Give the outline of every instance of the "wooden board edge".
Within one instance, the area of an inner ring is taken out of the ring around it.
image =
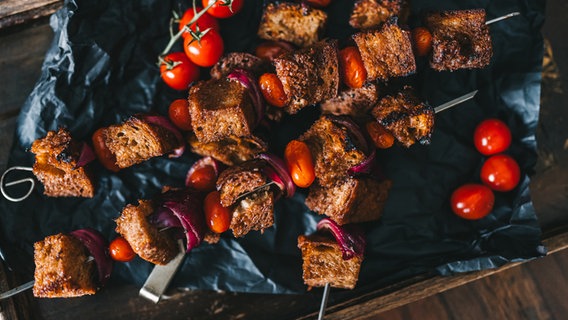
[[[33,2],[28,6],[21,5],[17,6],[11,6],[8,0],[5,5],[9,8],[0,14],[0,29],[11,27],[36,20],[40,18],[48,16],[52,14],[62,7],[63,3],[63,0],[51,0],[47,1]]]

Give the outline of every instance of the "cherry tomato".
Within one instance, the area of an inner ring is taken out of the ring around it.
[[[421,27],[417,27],[411,31],[411,34],[414,46],[414,50],[417,56],[424,56],[428,55],[432,48],[432,36],[428,29]]]
[[[224,50],[224,44],[222,39],[218,32],[212,29],[202,36],[200,41],[193,39],[193,37],[186,37],[184,40],[184,50],[187,57],[195,64],[202,67],[211,67],[217,62],[222,55]]]
[[[207,7],[210,3],[216,2],[212,7],[207,10],[207,12],[214,17],[219,18],[226,18],[230,17],[239,12],[242,8],[244,4],[244,0],[202,0],[203,7]]]
[[[120,169],[116,163],[116,159],[115,155],[111,153],[106,144],[105,139],[103,135],[103,129],[105,128],[100,128],[93,134],[92,138],[93,148],[98,159],[101,164],[107,169],[114,172],[118,172]]]
[[[510,146],[512,139],[511,131],[507,125],[501,120],[490,118],[479,123],[474,132],[474,144],[478,151],[484,155],[491,155],[503,152]]]
[[[453,191],[451,198],[451,206],[454,213],[462,218],[470,220],[475,220],[483,218],[491,212],[493,208],[495,199],[492,190],[487,186],[480,184],[466,184]]]
[[[135,258],[136,255],[129,243],[123,238],[123,237],[119,236],[110,243],[109,248],[110,255],[113,260],[123,262],[128,262]]]
[[[276,74],[270,73],[266,73],[261,75],[259,79],[259,86],[263,96],[267,102],[271,105],[278,107],[283,107],[287,105],[288,99],[283,87],[282,83]]]
[[[169,85],[172,88],[178,90],[186,90],[191,83],[199,79],[200,73],[199,67],[189,60],[185,54],[181,52],[174,52],[165,56],[160,64],[160,70],[161,76],[165,83]]]
[[[393,146],[395,139],[393,135],[389,131],[376,121],[371,121],[366,124],[367,131],[372,140],[377,148],[383,149],[387,149]]]
[[[365,82],[367,77],[367,73],[362,60],[360,53],[356,47],[351,46],[340,50],[339,55],[340,76],[345,85],[351,88],[358,88],[362,87]]]
[[[490,157],[485,161],[482,167],[480,176],[483,183],[496,191],[509,191],[514,189],[518,184],[520,180],[520,167],[514,158],[504,154],[498,154]]]
[[[200,31],[204,31],[209,28],[212,28],[218,32],[220,32],[220,27],[217,19],[205,12],[195,23],[190,26],[190,29],[195,32],[196,30],[196,26],[198,26]],[[192,20],[195,15],[195,12],[203,11],[201,7],[196,7],[195,10],[192,8],[187,9],[184,13],[179,22],[179,29],[180,31]],[[189,32],[185,31],[182,35],[184,37],[191,36]]]
[[[175,99],[170,105],[168,111],[169,117],[172,122],[180,129],[186,131],[192,131],[191,121],[191,117],[189,111],[189,104],[187,99]]]
[[[223,207],[220,202],[220,195],[219,191],[215,191],[210,192],[205,198],[204,205],[204,210],[207,224],[211,231],[216,233],[220,233],[224,232],[229,229],[230,225],[230,217],[231,219],[230,211],[228,207]]]
[[[306,0],[306,1],[309,5],[313,7],[320,8],[326,7],[330,4],[331,0]]]
[[[271,61],[275,58],[279,57],[281,55],[294,50],[293,45],[283,41],[265,41],[255,48],[255,55],[260,58]]]
[[[305,188],[309,187],[315,179],[315,171],[311,153],[307,145],[303,142],[296,140],[291,140],[287,145],[285,149],[285,158],[287,166],[293,181],[298,187]]]
[[[217,181],[217,177],[214,167],[207,165],[200,168],[196,169],[188,179],[188,186],[200,191],[210,191],[215,189],[216,179]]]

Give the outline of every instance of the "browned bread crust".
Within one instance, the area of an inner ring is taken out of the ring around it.
[[[256,116],[248,90],[238,82],[224,79],[199,82],[190,89],[189,94],[189,110],[195,135],[199,141],[205,143],[217,141],[230,136],[251,136]]]
[[[378,100],[378,96],[377,85],[372,83],[366,83],[363,87],[354,89],[348,89],[341,92],[336,96],[321,103],[321,109],[323,114],[344,115],[350,116],[354,119],[358,121],[366,119],[370,116],[369,112],[376,104]]]
[[[263,230],[272,226],[274,222],[274,193],[268,189],[269,190],[257,191],[243,198],[232,207],[232,215],[230,227],[235,237],[241,237],[253,230],[259,230],[262,232]]]
[[[348,260],[343,260],[341,250],[335,239],[317,234],[306,236],[301,234],[298,238],[298,247],[301,251],[303,263],[302,267],[303,271],[303,279],[305,284],[310,287],[322,287],[329,283],[332,287],[348,289],[353,289],[357,282],[361,264],[363,259],[356,256]]]
[[[285,109],[289,114],[295,114],[301,109],[309,105],[318,103],[324,100],[334,97],[338,94],[339,88],[338,52],[337,40],[325,40],[306,48],[285,54],[275,58],[273,62],[276,69],[276,74],[281,81],[289,102]]]
[[[305,47],[316,43],[320,38],[324,31],[327,19],[327,15],[324,11],[300,4],[284,2],[279,4],[269,3],[265,9],[259,26],[258,35],[260,38],[268,40],[280,40],[289,42],[301,47]]]
[[[388,197],[389,190],[392,184],[390,180],[380,182],[372,178],[354,178],[348,177],[341,180],[337,180],[334,184],[328,187],[323,187],[316,183],[311,186],[305,202],[308,208],[317,213],[326,215],[340,225],[351,223],[357,223],[377,220],[381,217],[384,206]]]
[[[376,27],[385,22],[390,18],[398,15],[401,9],[402,0],[356,0],[350,18],[349,23],[353,28],[360,29],[366,29]]]
[[[33,166],[33,173],[44,186],[44,194],[51,197],[86,197],[90,198],[94,196],[94,184],[91,172],[84,167],[77,167],[77,162],[79,159],[81,151],[81,145],[73,140],[68,130],[61,128],[57,131],[49,131],[45,137],[34,141],[31,147],[31,152],[35,154],[35,162]]]
[[[191,134],[188,137],[188,142],[193,153],[204,156],[210,156],[219,161],[227,165],[231,166],[251,160],[261,153],[268,151],[268,146],[266,142],[255,136],[240,137],[234,136],[230,136],[218,141],[206,143],[200,142],[195,135]]]
[[[128,241],[135,253],[145,260],[158,265],[165,265],[178,254],[178,247],[176,241],[166,232],[161,232],[154,226],[148,222],[148,216],[154,213],[154,206],[152,200],[139,200],[138,205],[134,205],[130,204],[125,207],[120,215],[115,221],[117,225],[115,231],[120,234]]]
[[[367,72],[367,81],[373,81],[375,80],[386,81],[391,78],[405,76],[416,72],[416,65],[410,39],[408,32],[401,29],[396,23],[396,19],[391,19],[379,29],[360,32],[353,35],[354,40],[362,58],[364,66]]]
[[[263,172],[263,168],[267,165],[263,160],[253,160],[225,169],[219,176],[217,182],[217,189],[220,193],[220,201],[222,206],[227,207],[233,205],[242,194],[252,191],[270,182],[268,178]]]
[[[88,261],[89,257],[89,253],[85,246],[79,240],[72,236],[60,233],[59,234],[46,237],[45,239],[34,244],[34,257],[35,265],[33,294],[35,297],[50,298],[58,298],[75,297],[95,294],[97,290],[96,277],[97,277],[95,261]]]
[[[372,114],[379,123],[392,133],[399,142],[406,147],[409,147],[416,142],[429,145],[434,126],[434,111],[431,106],[419,100],[413,93],[411,87],[405,87],[405,89],[393,96],[387,96],[380,100],[378,104],[372,109]]]
[[[148,122],[137,116],[133,116],[121,124],[113,125],[103,129],[102,133],[106,146],[115,157],[117,166],[121,168],[126,168],[145,161],[151,158],[163,155],[172,151],[178,147],[178,141],[174,134],[165,128]]]
[[[366,157],[360,146],[356,145],[355,140],[350,137],[346,128],[338,125],[332,121],[326,116],[321,116],[298,140],[305,142],[310,150],[314,161],[314,165],[315,173],[318,183],[323,186],[330,186],[338,179],[342,179],[347,176],[348,169],[364,161]]]
[[[474,9],[472,10],[449,11],[433,13],[427,16],[425,20],[425,24],[432,34],[432,53],[430,62],[430,66],[437,71],[447,70],[451,71],[464,68],[483,68],[489,64],[492,56],[492,45],[488,27],[485,23],[486,19],[485,9]]]
[[[233,52],[225,55],[214,65],[210,71],[210,74],[213,79],[221,79],[227,76],[235,69],[240,69],[248,71],[257,77],[262,74],[270,71],[270,64],[266,61],[251,54],[240,52]]]

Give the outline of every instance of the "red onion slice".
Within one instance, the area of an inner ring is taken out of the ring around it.
[[[176,138],[178,142],[179,146],[170,153],[169,158],[175,158],[179,157],[184,154],[185,148],[185,142],[181,133],[174,124],[171,123],[169,119],[163,116],[153,115],[142,115],[142,119],[147,122],[164,128],[172,133]]]
[[[264,104],[264,100],[257,82],[255,78],[252,74],[245,70],[241,69],[234,69],[227,77],[228,79],[237,81],[246,88],[247,88],[252,101],[255,108],[257,118],[255,122],[255,127],[260,123],[264,116],[265,105]]]
[[[359,257],[363,257],[366,244],[365,236],[363,230],[356,224],[339,226],[336,222],[329,218],[324,218],[317,223],[317,230],[326,229],[330,231],[336,240],[340,247],[342,252],[342,256],[344,260],[348,260],[356,256]]]
[[[283,160],[276,156],[272,154],[262,153],[257,156],[257,158],[264,160],[275,170],[281,181],[280,183],[275,181],[277,185],[281,188],[285,195],[288,198],[293,196],[296,190],[296,187],[291,177]]]
[[[218,177],[221,172],[224,168],[224,165],[220,162],[209,156],[206,156],[196,161],[191,167],[188,171],[186,177],[185,182],[185,186],[189,186],[190,182],[190,178],[196,170],[200,169],[207,166],[211,166],[215,172],[215,176]]]
[[[81,229],[70,232],[70,234],[79,240],[88,250],[90,254],[95,260],[98,271],[99,285],[104,286],[110,277],[113,267],[113,263],[108,253],[108,245],[101,233],[96,230],[89,228]]]
[[[377,150],[373,148],[370,155],[368,155],[364,161],[348,169],[348,173],[350,176],[354,176],[364,174],[370,174],[373,170],[375,166],[376,151]]]
[[[81,152],[79,158],[77,162],[76,167],[83,167],[85,166],[96,159],[96,156],[93,150],[87,143],[83,142],[82,141]]]

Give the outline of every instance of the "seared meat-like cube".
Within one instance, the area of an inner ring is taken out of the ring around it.
[[[337,181],[332,185],[327,188],[315,183],[310,187],[309,194],[305,201],[308,208],[320,214],[325,214],[340,225],[378,220],[382,213],[392,182],[387,180],[381,182],[371,177],[355,178],[348,177]]]
[[[179,147],[179,142],[173,133],[164,127],[149,122],[143,119],[143,116],[133,116],[121,124],[111,126],[101,129],[105,144],[109,150],[116,158],[116,165],[120,168],[126,168],[145,161],[151,158],[163,155],[170,152]]]
[[[86,247],[78,239],[71,235],[61,234],[57,234],[45,238],[45,239],[34,244],[34,255],[35,267],[33,293],[34,297],[56,298],[74,297],[95,294],[97,289],[96,279],[98,275],[96,273],[96,266],[94,261],[89,261],[89,253]]]
[[[220,201],[222,206],[227,207],[231,207],[232,215],[230,227],[235,237],[240,237],[252,230],[263,230],[273,225],[273,207],[275,195],[268,185],[266,188],[261,188],[269,183],[270,179],[264,174],[263,170],[267,163],[261,160],[252,160],[229,168],[223,171],[220,175],[217,181],[217,188],[220,193]]]
[[[178,253],[178,247],[176,242],[173,237],[166,232],[161,232],[153,225],[148,221],[148,217],[155,212],[155,206],[152,200],[139,200],[138,205],[128,204],[116,220],[116,232],[122,235],[131,246],[134,252],[143,259],[152,263],[160,265],[165,265],[175,257]]]
[[[61,128],[57,132],[49,131],[45,137],[34,141],[31,147],[31,152],[35,153],[35,162],[33,166],[33,173],[44,186],[44,194],[53,197],[93,197],[94,193],[94,185],[91,173],[84,167],[76,167],[81,153],[81,145],[73,140],[68,130]]]
[[[259,138],[253,135],[245,137],[230,136],[218,141],[206,143],[200,142],[193,134],[188,137],[188,142],[193,153],[204,156],[209,156],[227,165],[231,166],[245,162],[253,159],[258,155],[269,150],[266,142]]]
[[[192,121],[193,130],[198,140],[205,143],[217,141],[230,136],[247,136],[251,135],[256,119],[256,116],[252,102],[247,88],[246,88],[237,81],[233,81],[226,79],[219,79],[199,82],[190,89],[189,94],[189,110]]]
[[[453,71],[458,69],[477,68],[483,68],[489,64],[492,56],[492,45],[488,27],[486,24],[486,17],[485,10],[481,9],[474,9],[472,10],[450,11],[434,13],[427,16],[425,20],[425,24],[432,34],[432,54],[430,62],[430,66],[434,69],[439,71],[446,70]]]
[[[347,176],[348,169],[363,162],[366,158],[365,154],[362,150],[363,146],[358,145],[358,141],[350,136],[348,129],[336,122],[332,121],[333,116],[321,116],[298,140],[305,142],[310,150],[314,161],[314,165],[315,173],[318,183],[323,186],[330,186],[338,179],[342,179]]]
[[[213,79],[221,79],[227,76],[235,69],[240,69],[248,71],[257,77],[265,73],[270,71],[270,64],[264,60],[248,53],[240,52],[233,52],[225,55],[210,69],[210,74]]]
[[[293,114],[297,113],[301,109],[309,105],[318,103],[322,101],[336,96],[339,90],[338,49],[336,40],[320,41],[312,46],[293,52],[282,55],[274,59],[273,63],[276,69],[276,74],[281,81],[288,100],[288,104],[285,108],[286,112]]]
[[[378,104],[372,109],[372,114],[379,123],[392,133],[395,138],[405,147],[409,147],[418,141],[422,144],[429,144],[434,125],[434,109],[428,104],[421,101],[412,93],[412,89],[407,87],[395,96],[387,96],[380,100]]]
[[[378,80],[385,81],[391,78],[405,76],[416,72],[416,65],[409,34],[409,32],[402,30],[396,23],[396,18],[392,18],[379,29],[360,32],[353,35],[354,40],[362,58],[364,66],[367,72],[367,81],[371,81]]]
[[[335,239],[330,236],[316,233],[308,236],[302,235],[298,236],[298,246],[302,253],[303,265],[303,279],[305,284],[310,287],[322,287],[329,283],[331,287],[350,289],[354,288],[357,282],[361,264],[364,258],[356,256],[347,260],[343,259],[342,252]]]
[[[366,29],[376,27],[385,22],[390,18],[394,16],[398,16],[401,10],[401,6],[404,1],[402,0],[357,0],[354,5],[352,13],[350,17],[349,23],[353,28],[360,29]]]
[[[284,2],[285,3],[275,4],[271,3],[267,5],[264,12],[259,26],[258,35],[260,38],[268,40],[278,40],[290,42],[300,47],[304,47],[315,44],[320,38],[324,31],[327,19],[327,14],[321,10],[312,8],[306,5]]]
[[[323,114],[344,115],[350,116],[356,120],[362,120],[369,117],[369,112],[376,104],[378,100],[378,96],[377,85],[370,83],[366,83],[362,88],[350,89],[340,92],[338,96],[327,100],[321,103],[321,109]]]

